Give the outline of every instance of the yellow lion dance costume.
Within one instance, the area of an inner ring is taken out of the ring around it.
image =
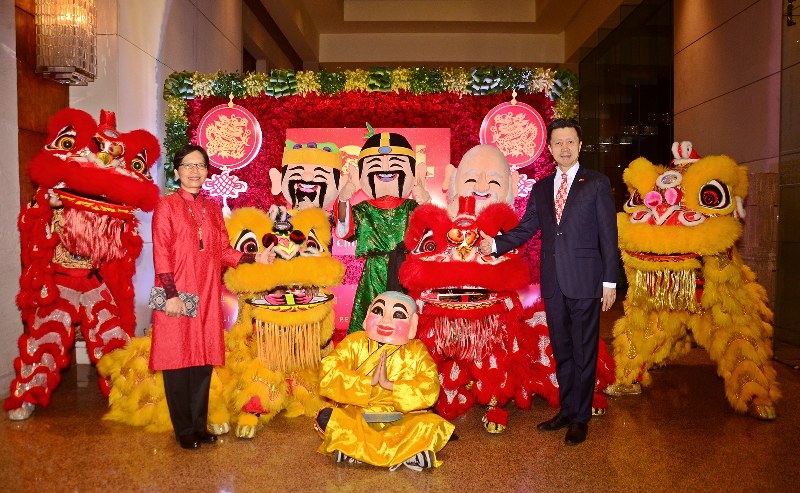
[[[742,234],[743,202],[748,190],[747,169],[725,155],[698,157],[689,142],[673,143],[674,162],[671,167],[654,165],[643,157],[633,161],[622,175],[631,196],[618,216],[619,243],[629,287],[624,304],[624,316],[616,322],[613,332],[617,382],[606,391],[612,395],[636,394],[652,381],[648,369],[687,353],[693,340],[708,351],[724,381],[726,395],[734,410],[763,419],[775,419],[774,403],[780,395],[776,382],[776,372],[770,361],[772,354],[772,313],[766,305],[767,297],[764,288],[756,282],[756,276],[743,262],[734,244]]]
[[[340,284],[344,274],[344,266],[330,255],[331,227],[327,213],[317,207],[293,212],[290,219],[283,211],[267,214],[255,208],[245,208],[233,212],[226,224],[232,245],[242,251],[253,253],[272,244],[277,257],[272,265],[244,264],[228,270],[224,277],[225,285],[239,297],[239,318],[226,337],[226,366],[218,372],[225,383],[226,400],[232,413],[231,422],[236,422],[236,437],[252,438],[259,424],[265,424],[283,409],[288,417],[304,415],[312,417],[324,406],[318,391],[318,368],[320,360],[333,349],[332,338],[334,330],[333,295],[326,290]],[[212,429],[226,420],[212,411],[209,416]]]
[[[318,391],[318,368],[320,360],[331,351],[334,328],[333,296],[327,289],[339,284],[344,274],[344,266],[330,255],[331,226],[327,215],[322,209],[312,208],[296,211],[291,219],[282,211],[267,213],[255,208],[235,209],[226,224],[232,246],[241,251],[254,254],[272,245],[277,258],[273,264],[243,264],[227,270],[223,279],[228,289],[237,295],[239,312],[236,323],[225,336],[226,360],[224,367],[216,367],[212,376],[209,404],[209,429],[216,434],[226,434],[234,423],[236,437],[253,438],[258,428],[284,409],[288,418],[303,415],[312,417],[324,406]],[[150,336],[133,339],[125,348],[107,355],[98,365],[99,373],[111,379],[110,411],[104,418],[146,428],[150,431],[169,431],[171,424],[164,394],[162,374],[148,370]]]

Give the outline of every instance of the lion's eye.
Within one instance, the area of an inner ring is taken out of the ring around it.
[[[315,256],[320,254],[324,251],[322,245],[316,236],[315,232],[313,230],[308,233],[304,247],[299,254],[302,256]]]
[[[50,150],[65,150],[70,151],[75,148],[76,140],[76,131],[70,126],[66,126],[60,130],[55,138],[46,148]]]
[[[713,209],[724,209],[731,205],[731,196],[727,186],[716,180],[711,180],[700,188],[698,200],[701,206]]]
[[[76,139],[71,136],[62,136],[55,141],[54,145],[59,148],[67,150],[73,149],[75,144]]]
[[[258,253],[259,249],[259,245],[257,237],[255,233],[251,231],[247,230],[243,230],[237,239],[234,243],[233,247],[237,250],[241,251],[245,253]]]
[[[427,230],[423,235],[419,242],[417,246],[412,253],[417,255],[425,253],[431,253],[437,251],[437,246],[435,241],[433,237],[433,231]]]
[[[138,155],[132,159],[130,163],[131,169],[136,172],[144,176],[149,179],[150,177],[146,162]]]
[[[638,191],[634,191],[630,198],[629,198],[627,203],[628,207],[633,207],[640,206],[644,204],[643,200]]]

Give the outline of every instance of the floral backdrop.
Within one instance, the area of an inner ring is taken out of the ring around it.
[[[271,167],[279,168],[288,128],[365,127],[367,123],[376,128],[449,128],[451,132],[451,161],[456,165],[467,150],[479,143],[479,131],[484,117],[494,106],[511,100],[513,90],[517,100],[528,104],[538,111],[547,123],[558,117],[577,117],[577,89],[575,76],[571,72],[542,69],[485,67],[477,68],[376,68],[371,69],[325,72],[274,70],[270,73],[231,74],[227,73],[206,74],[187,72],[173,73],[165,83],[164,97],[167,102],[165,174],[168,188],[175,188],[170,158],[175,151],[190,141],[195,141],[197,127],[207,111],[230,100],[250,111],[260,123],[263,138],[261,150],[248,166],[236,171],[236,176],[248,184],[248,192],[228,202],[231,207],[255,206],[264,209],[283,198],[271,196],[268,172]],[[552,157],[546,149],[534,162],[518,171],[537,181],[553,171]],[[538,280],[538,238],[526,245],[534,280]],[[351,277],[360,275],[361,263],[356,259],[343,258]],[[515,205],[520,215],[524,210],[526,199],[518,198]]]

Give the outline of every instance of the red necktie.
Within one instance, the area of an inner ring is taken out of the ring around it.
[[[556,195],[555,202],[555,206],[556,222],[559,223],[562,216],[564,206],[566,202],[567,196],[567,174],[564,172],[562,172],[562,180]]]

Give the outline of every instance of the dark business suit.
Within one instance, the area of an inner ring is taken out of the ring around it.
[[[618,274],[618,254],[616,215],[608,177],[580,165],[569,191],[560,222],[556,223],[553,189],[561,183],[561,170],[536,183],[529,198],[525,214],[517,227],[506,233],[495,237],[497,256],[523,244],[541,229],[540,282],[555,360],[562,414],[575,423],[587,423],[591,416],[591,406],[595,379],[599,334],[599,319],[603,286],[603,282],[616,283]]]

